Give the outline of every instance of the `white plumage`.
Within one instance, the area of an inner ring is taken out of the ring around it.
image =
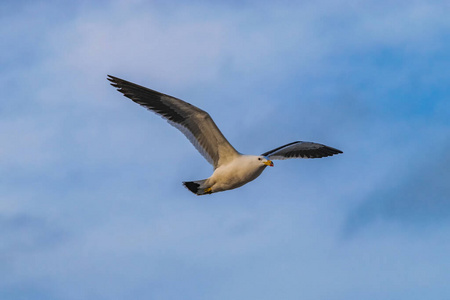
[[[208,179],[186,182],[182,182],[190,191],[198,195],[208,194],[237,188],[257,178],[267,166],[274,166],[271,160],[295,158],[319,158],[341,153],[343,151],[317,143],[296,141],[266,152],[259,156],[253,155],[242,155],[230,144],[220,131],[208,113],[184,101],[115,77],[108,74],[110,83],[128,98],[165,118],[169,123],[179,129],[214,168],[213,174]]]

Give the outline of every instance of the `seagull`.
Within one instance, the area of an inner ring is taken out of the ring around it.
[[[193,193],[197,195],[204,195],[238,188],[255,179],[264,171],[267,166],[274,167],[272,160],[281,160],[295,158],[320,158],[335,155],[343,152],[337,149],[318,143],[299,141],[289,143],[259,155],[245,155],[238,152],[226,139],[208,113],[191,104],[179,99],[133,83],[113,76],[108,75],[108,79],[113,87],[136,103],[159,115],[183,133],[195,147],[214,168],[213,174],[207,179],[183,182],[184,186]]]

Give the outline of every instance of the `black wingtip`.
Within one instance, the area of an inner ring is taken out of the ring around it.
[[[118,82],[120,79],[116,77],[111,75],[107,75],[107,80],[111,82],[110,85],[118,89],[121,88],[118,86]]]
[[[322,157],[327,157],[343,153],[344,152],[338,149],[326,146],[325,146],[323,150],[324,152],[322,156],[319,156],[319,158]]]
[[[330,148],[333,150],[334,150],[335,153],[332,154],[341,154],[344,152],[338,149],[329,147]]]

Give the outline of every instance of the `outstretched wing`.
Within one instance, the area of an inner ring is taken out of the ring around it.
[[[175,98],[113,76],[108,75],[108,79],[114,87],[125,96],[137,103],[165,118],[169,123],[179,129],[205,158],[210,163],[216,168],[220,165],[232,159],[240,154],[234,148],[226,139],[216,125],[208,113],[182,100]]]
[[[334,155],[335,154],[344,153],[337,149],[320,144],[311,142],[296,141],[282,146],[269,151],[262,154],[261,155],[273,160],[281,160],[293,158],[320,158]]]

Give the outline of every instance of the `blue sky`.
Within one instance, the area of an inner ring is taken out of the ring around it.
[[[267,2],[261,1],[228,2],[138,1],[3,1],[0,5],[0,87],[3,92],[0,116],[0,299],[409,299],[446,299],[450,293],[450,187],[450,38],[449,4],[445,1],[340,1]],[[230,142],[242,153],[257,154],[295,140],[317,141],[345,151],[343,155],[324,159],[278,161],[255,181],[239,189],[198,198],[182,187],[181,181],[207,178],[212,168],[182,134],[162,120],[120,95],[105,81],[108,73],[186,100],[209,112]]]

